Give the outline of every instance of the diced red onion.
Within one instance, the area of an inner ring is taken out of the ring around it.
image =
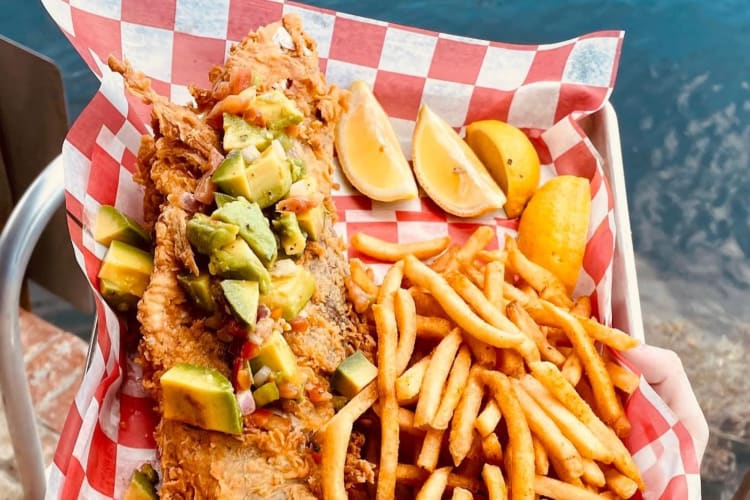
[[[243,416],[248,415],[254,412],[256,408],[255,401],[253,397],[252,391],[248,389],[237,393],[236,396],[241,413]]]
[[[270,315],[271,311],[270,310],[266,305],[262,304],[260,304],[257,309],[256,321],[257,320],[261,320],[266,318]]]
[[[181,193],[177,199],[177,205],[182,209],[191,214],[197,212],[202,209],[202,204],[198,201],[192,193],[186,191]]]
[[[253,381],[255,386],[261,386],[267,382],[269,377],[272,373],[272,371],[269,367],[265,365],[259,369],[253,376]]]

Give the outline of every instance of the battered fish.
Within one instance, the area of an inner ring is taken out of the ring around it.
[[[129,89],[152,107],[153,137],[143,137],[135,179],[145,187],[144,216],[155,234],[154,267],[150,283],[137,309],[142,334],[138,358],[144,369],[144,387],[158,403],[161,412],[160,376],[177,363],[190,363],[214,368],[230,377],[237,344],[216,325],[217,317],[207,318],[195,308],[177,280],[178,273],[198,270],[184,229],[192,212],[207,212],[212,201],[211,175],[222,158],[220,112],[231,111],[231,97],[253,83],[260,92],[278,88],[297,105],[306,118],[294,131],[297,137],[291,153],[304,160],[308,175],[315,177],[329,213],[322,239],[309,243],[299,262],[313,274],[318,290],[303,312],[310,326],[300,333],[291,330],[284,335],[308,379],[307,391],[328,394],[330,375],[345,357],[359,348],[371,359],[375,343],[345,298],[344,279],[348,273],[343,244],[332,229],[336,211],[331,201],[333,128],[346,103],[347,93],[327,84],[319,69],[315,42],[303,32],[299,18],[290,15],[251,34],[232,49],[225,64],[210,71],[211,89],[191,88],[197,107],[178,106],[152,91],[149,80],[126,64],[110,58],[110,67],[124,76]],[[298,401],[286,399],[276,411],[260,410],[245,418],[245,431],[238,437],[192,427],[177,421],[162,419],[154,433],[161,460],[161,498],[320,498],[320,471],[316,460],[315,431],[335,413],[330,398],[303,397]],[[354,435],[347,464],[347,482],[354,496],[362,483],[373,482],[373,465],[359,457],[363,435]],[[221,312],[218,320],[231,324],[230,316]]]

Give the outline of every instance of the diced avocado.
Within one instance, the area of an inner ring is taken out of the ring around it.
[[[136,221],[122,213],[112,206],[106,205],[102,205],[97,213],[93,231],[94,240],[104,245],[108,245],[114,240],[120,241],[137,247],[146,248],[150,245],[151,239],[149,235]]]
[[[289,191],[292,181],[290,166],[282,146],[278,141],[273,141],[270,147],[265,150],[260,157],[249,165],[246,170],[249,193],[248,199],[259,204],[261,208],[266,208],[283,198]]]
[[[260,407],[265,406],[279,399],[280,395],[277,384],[273,382],[268,382],[253,392],[253,398],[254,398],[256,407]]]
[[[217,191],[214,194],[214,199],[216,204],[219,209],[226,204],[237,200],[237,198]]]
[[[287,275],[272,278],[269,290],[264,294],[261,292],[260,302],[268,307],[272,311],[278,308],[282,310],[282,317],[288,321],[294,319],[309,301],[316,289],[315,281],[311,273],[306,269],[296,264],[294,271]]]
[[[213,251],[226,245],[235,239],[239,231],[239,226],[214,219],[202,213],[197,213],[187,222],[187,238],[195,250],[200,253],[206,255],[210,255]]]
[[[235,316],[249,326],[254,327],[256,322],[259,294],[259,287],[257,282],[244,280],[223,280],[220,284],[227,302]]]
[[[264,150],[273,140],[273,134],[268,130],[248,123],[244,118],[230,114],[224,112],[223,117],[223,125],[224,131],[223,146],[225,151],[237,150],[242,149],[251,144],[260,151]]]
[[[279,217],[271,222],[276,233],[279,237],[282,247],[286,255],[291,256],[301,255],[304,251],[306,243],[306,238],[299,226],[295,212],[280,212]]]
[[[374,379],[377,375],[378,370],[364,355],[361,351],[357,351],[342,362],[336,369],[332,377],[332,387],[339,393],[346,397],[351,398],[357,394]]]
[[[268,220],[262,212],[258,204],[249,202],[243,198],[238,200],[228,203],[213,212],[212,218],[239,226],[239,235],[251,248],[264,265],[270,265],[277,257],[277,244]]]
[[[251,198],[251,192],[246,173],[246,165],[239,151],[233,151],[225,157],[212,176],[212,180],[217,186],[220,191],[232,196],[243,196],[247,198]]]
[[[230,434],[242,434],[242,423],[240,409],[231,384],[225,376],[213,368],[181,363],[165,372],[160,378],[163,406],[163,418],[176,420],[208,430],[214,430]]]
[[[155,486],[146,473],[136,470],[134,473],[132,478],[124,495],[124,500],[158,500]]]
[[[108,304],[116,310],[121,312],[125,312],[134,309],[140,297],[124,291],[119,288],[117,284],[106,279],[100,279],[100,283],[99,288],[102,295]]]
[[[257,373],[263,366],[267,366],[273,372],[285,379],[293,378],[297,371],[297,362],[294,354],[284,338],[278,331],[274,331],[262,345],[257,355],[249,361],[253,373]]]
[[[294,158],[289,158],[288,161],[290,166],[290,170],[292,175],[292,181],[296,182],[305,177],[306,169],[303,160]]]
[[[209,262],[209,272],[214,275],[224,278],[246,280],[254,281],[258,282],[260,292],[263,293],[269,291],[271,279],[268,271],[246,242],[242,239],[238,238],[233,242],[226,246],[216,250],[211,254]]]
[[[304,116],[295,103],[278,90],[273,90],[256,96],[251,105],[255,110],[261,114],[267,127],[272,130],[281,130],[289,126],[300,123],[304,118]]]
[[[191,274],[178,275],[177,280],[193,301],[198,306],[206,312],[214,312],[216,309],[216,304],[211,289],[210,275],[204,271],[197,277]]]
[[[107,286],[117,290],[121,294],[128,294],[141,297],[148,284],[153,265],[153,260],[151,254],[120,241],[113,240],[104,258],[98,275],[99,279],[108,281]]]
[[[313,207],[304,212],[297,214],[297,219],[299,226],[306,234],[309,239],[316,241],[320,239],[325,226],[326,210],[322,204]]]

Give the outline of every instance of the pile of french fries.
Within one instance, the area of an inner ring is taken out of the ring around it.
[[[449,237],[408,244],[394,244],[360,233],[352,237],[352,245],[361,253],[393,263],[380,286],[374,284],[372,272],[360,261],[353,258],[346,288],[357,311],[371,316],[377,335],[378,378],[353,398],[320,431],[325,499],[347,499],[344,474],[349,439],[355,422],[370,409],[379,417],[379,436],[374,428],[368,440],[379,443],[375,497],[382,500],[412,496],[423,499],[487,497],[492,500],[549,498],[567,500],[631,498],[643,484],[638,469],[622,441],[631,428],[620,401],[638,386],[639,378],[615,362],[604,345],[618,352],[635,347],[639,341],[592,318],[589,297],[574,299],[553,274],[524,257],[513,237],[507,237],[503,250],[487,250],[495,231],[483,225],[462,245],[452,245]],[[433,259],[429,265],[419,259]]]

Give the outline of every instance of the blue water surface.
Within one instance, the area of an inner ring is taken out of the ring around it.
[[[671,311],[655,310],[656,315],[685,317],[710,335],[727,335],[731,342],[748,347],[750,312],[744,307],[750,282],[750,206],[746,201],[750,185],[750,56],[750,11],[746,0],[685,1],[673,0],[641,1],[570,0],[565,2],[549,1],[456,0],[372,1],[316,0],[309,3],[333,9],[460,35],[519,43],[546,43],[568,39],[582,33],[605,29],[624,29],[626,34],[613,103],[619,116],[632,225],[642,293],[652,285],[670,296]],[[0,33],[51,57],[63,69],[70,119],[74,119],[96,90],[97,82],[37,2],[0,0]],[[704,498],[729,498],[730,492],[714,483],[704,490]],[[731,471],[729,482],[736,485],[746,463]]]

